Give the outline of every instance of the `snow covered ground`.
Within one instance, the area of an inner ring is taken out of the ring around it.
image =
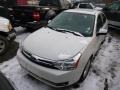
[[[101,48],[97,54],[92,64],[91,70],[90,70],[89,74],[84,82],[80,84],[78,88],[73,88],[71,87],[63,89],[66,90],[120,90],[120,34],[112,33],[113,34],[108,34],[105,41],[101,47]],[[56,88],[51,87],[35,79],[27,74],[20,66],[17,61],[16,56],[14,58],[1,64],[0,65],[0,70],[11,80],[12,80],[15,85],[18,89],[19,90],[56,90]],[[25,37],[26,37],[31,33],[22,33],[22,32],[18,30],[19,33],[21,33],[17,36],[16,41],[19,42],[23,41]],[[113,39],[109,39],[110,36]]]

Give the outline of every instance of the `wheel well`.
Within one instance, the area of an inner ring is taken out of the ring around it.
[[[3,36],[7,37],[7,33],[0,31],[0,35]]]

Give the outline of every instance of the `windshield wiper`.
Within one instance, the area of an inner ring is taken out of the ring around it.
[[[84,37],[81,33],[73,31],[67,30],[67,29],[55,28],[50,26],[46,26],[49,28],[56,31],[65,33],[68,32],[73,34],[77,36],[81,36]]]
[[[57,31],[65,33],[68,32],[73,34],[77,36],[81,36],[84,37],[81,33],[73,31],[68,30],[66,29],[56,28],[56,32]]]

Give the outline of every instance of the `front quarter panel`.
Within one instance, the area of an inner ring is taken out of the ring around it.
[[[78,69],[74,72],[76,72],[74,76],[74,78],[78,79],[79,80],[87,63],[90,58],[93,54],[94,48],[94,39],[92,36],[92,38],[88,45],[86,45],[88,46],[84,48],[83,52],[80,53],[82,54],[77,68]]]

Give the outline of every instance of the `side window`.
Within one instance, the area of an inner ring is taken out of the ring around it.
[[[104,25],[107,19],[105,15],[103,14],[102,15],[103,23]]]
[[[87,8],[92,9],[93,9],[91,5],[89,4],[88,3]]]
[[[103,24],[101,16],[99,15],[97,19],[97,26],[96,30],[97,28],[96,32],[97,32],[101,29],[99,28],[102,28]]]

